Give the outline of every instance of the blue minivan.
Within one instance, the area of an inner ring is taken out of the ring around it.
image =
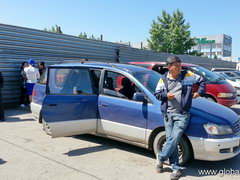
[[[31,109],[34,115],[42,121],[44,130],[54,138],[89,133],[121,141],[152,150],[157,153],[161,150],[165,142],[165,136],[163,120],[163,116],[160,110],[160,102],[154,96],[154,92],[161,75],[154,71],[133,65],[91,62],[83,63],[71,62],[73,63],[65,63],[49,66],[47,72],[40,78],[38,83],[34,86],[33,99]],[[191,110],[191,116],[189,125],[182,138],[178,147],[180,152],[180,162],[184,163],[192,157],[199,160],[207,160],[214,161],[227,159],[236,156],[240,151],[240,125],[239,116],[230,109],[218,104],[209,101],[204,98],[198,98],[193,100],[193,104]]]

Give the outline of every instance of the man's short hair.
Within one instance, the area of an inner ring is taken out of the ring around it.
[[[166,63],[167,65],[172,64],[175,62],[180,62],[181,64],[182,60],[177,56],[171,56],[167,58]]]

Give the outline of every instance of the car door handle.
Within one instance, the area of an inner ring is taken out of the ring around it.
[[[108,107],[108,105],[106,104],[102,104],[99,106],[104,107]]]
[[[49,104],[49,106],[57,106],[57,104]]]

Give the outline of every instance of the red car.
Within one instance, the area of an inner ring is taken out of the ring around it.
[[[193,64],[186,63],[182,63],[182,69],[186,69],[191,71],[201,76],[205,79],[206,83],[206,93],[205,97],[210,100],[216,102],[225,106],[229,107],[236,104],[237,102],[236,90],[233,86],[219,76],[215,74],[201,66]],[[167,67],[165,62],[129,62],[129,64],[137,65],[140,66],[145,67],[158,72],[161,74],[163,74],[168,71]],[[198,87],[193,88],[196,90],[197,88]]]

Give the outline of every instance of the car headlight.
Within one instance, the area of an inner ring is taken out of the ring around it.
[[[208,123],[209,124],[205,124],[203,125],[205,130],[208,134],[215,135],[221,135],[232,134],[233,132],[231,127],[227,125],[220,125]]]
[[[219,93],[218,96],[220,98],[227,98],[235,96],[233,94],[233,93]]]

